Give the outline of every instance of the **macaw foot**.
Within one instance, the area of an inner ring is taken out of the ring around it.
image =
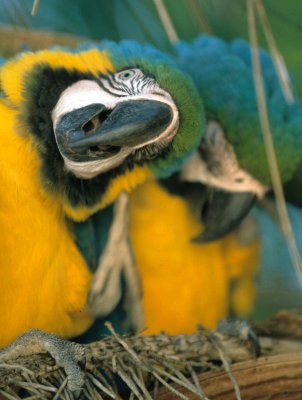
[[[261,351],[259,339],[247,321],[232,317],[229,317],[218,322],[217,331],[225,335],[231,336],[235,336],[243,342],[249,342],[252,346],[254,350],[256,357],[260,356]]]
[[[48,352],[55,360],[57,365],[63,367],[66,373],[68,380],[68,388],[77,396],[79,396],[84,385],[85,375],[78,364],[85,361],[84,347],[79,344],[71,342],[61,339],[55,335],[41,331],[37,329],[32,329],[17,337],[15,341],[5,348],[0,351],[0,363],[4,362],[24,356],[40,353]]]
[[[122,276],[126,285],[125,307],[129,318],[128,322],[135,333],[143,328],[143,315],[141,287],[139,276],[133,254],[131,248],[128,229],[129,225],[128,194],[123,192],[119,197],[115,204],[114,211],[114,218],[110,228],[108,240],[105,248],[100,258],[98,267],[95,273],[88,297],[88,310],[96,317],[104,317],[110,314],[117,305],[122,296]]]

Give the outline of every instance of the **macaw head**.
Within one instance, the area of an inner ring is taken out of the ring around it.
[[[236,40],[229,45],[219,38],[202,35],[191,43],[181,42],[175,48],[178,65],[193,78],[204,104],[208,127],[194,156],[185,166],[182,172],[182,180],[192,182],[199,182],[206,185],[206,190],[212,198],[219,190],[220,195],[215,196],[216,207],[212,206],[210,213],[206,212],[208,224],[207,234],[200,239],[209,241],[212,237],[210,225],[214,227],[216,237],[218,224],[221,228],[219,233],[224,234],[225,230],[224,226],[237,225],[236,214],[241,216],[249,210],[255,197],[261,198],[272,184],[261,129],[252,73],[251,49],[248,43],[243,40]],[[266,98],[269,113],[270,123],[281,178],[284,183],[290,179],[302,160],[302,103],[296,97],[293,104],[287,103],[282,92],[272,59],[267,52],[260,50],[260,54]]]
[[[143,46],[127,40],[119,44],[105,41],[100,45],[83,45],[75,50],[54,49],[34,53],[28,52],[5,64],[0,73],[1,88],[8,104],[16,109],[23,128],[36,145],[38,155],[41,160],[41,175],[43,183],[48,190],[56,191],[62,197],[67,214],[77,220],[83,219],[114,201],[122,190],[129,191],[144,180],[154,177],[159,178],[168,176],[182,164],[199,144],[204,128],[203,108],[197,92],[190,78],[178,69],[169,57],[149,46]]]
[[[240,38],[229,44],[220,39],[202,34],[192,43],[182,42],[176,47],[178,62],[182,70],[186,71],[193,79],[203,100],[208,121],[213,120],[221,125],[225,138],[232,148],[241,168],[265,185],[271,185],[271,179],[260,124],[252,72],[251,49],[248,43]],[[301,148],[302,138],[302,105],[296,96],[293,104],[289,104],[284,97],[271,56],[265,50],[260,50],[263,77],[271,128],[282,181],[286,182],[291,178],[302,158]]]

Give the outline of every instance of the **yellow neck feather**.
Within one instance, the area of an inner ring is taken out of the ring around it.
[[[16,134],[16,112],[0,101],[0,131],[2,142],[0,149],[0,246],[0,266],[1,270],[0,291],[1,295],[0,308],[0,324],[1,328],[0,347],[6,345],[19,334],[31,328],[39,328],[67,337],[79,334],[91,324],[92,320],[85,312],[86,299],[91,277],[86,265],[75,245],[64,214],[60,197],[45,192],[41,184],[39,173],[40,161],[36,149],[29,136]]]

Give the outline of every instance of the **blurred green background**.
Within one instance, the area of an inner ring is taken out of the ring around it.
[[[153,0],[40,0],[36,16],[30,16],[33,0],[0,0],[0,29],[4,29],[8,26],[24,28],[29,31],[35,29],[71,34],[95,40],[106,38],[117,40],[125,38],[151,43],[163,50],[169,51],[170,47],[169,41],[157,13]],[[165,4],[178,34],[181,39],[190,40],[201,32],[213,33],[228,40],[239,36],[247,38],[246,0],[165,0]],[[262,0],[266,9],[279,47],[283,54],[289,69],[299,88],[302,95],[302,75],[301,66],[302,56],[300,48],[302,40],[302,0]],[[5,52],[13,50],[0,30],[0,51]],[[262,36],[262,45],[266,44]]]

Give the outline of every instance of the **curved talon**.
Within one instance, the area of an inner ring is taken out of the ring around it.
[[[217,331],[225,335],[237,337],[240,341],[247,341],[252,344],[256,357],[259,357],[261,353],[261,349],[259,340],[252,328],[247,321],[234,317],[229,317],[219,321],[217,327]]]
[[[69,390],[73,392],[78,397],[83,389],[85,382],[85,374],[81,369],[79,363],[85,363],[85,355],[84,348],[82,345],[62,339],[55,335],[36,329],[32,329],[17,337],[15,341],[5,348],[0,351],[0,361],[8,361],[23,356],[48,352],[55,360],[57,365],[64,368],[68,381],[67,385]]]

